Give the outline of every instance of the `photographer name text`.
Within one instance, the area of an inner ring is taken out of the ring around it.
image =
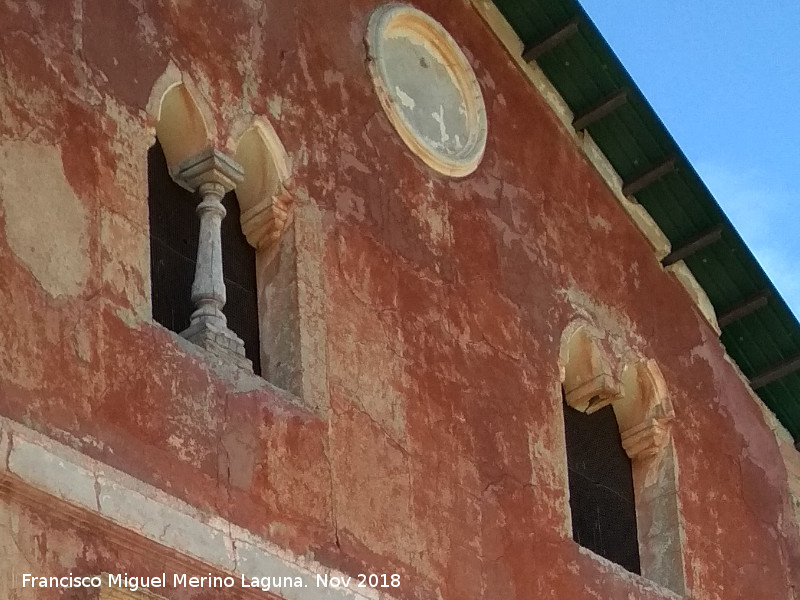
[[[400,588],[400,574],[361,574],[353,576],[318,574],[314,577],[288,576],[222,576],[210,574],[201,576],[175,573],[169,578],[165,572],[155,576],[134,576],[125,574],[107,574],[92,576],[75,576],[71,574],[62,577],[50,576],[40,576],[27,573],[21,574],[23,588],[100,588],[104,586],[122,588],[135,592],[141,589],[180,588],[198,588],[221,589],[238,587],[259,589],[263,591],[269,591],[284,588],[301,588],[306,587],[329,588]]]

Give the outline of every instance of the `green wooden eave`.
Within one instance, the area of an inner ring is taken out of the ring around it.
[[[800,325],[755,258],[630,76],[576,0],[493,0],[528,49],[535,47],[574,20],[578,26],[536,58],[536,62],[558,91],[575,115],[581,114],[623,89],[628,89],[627,101],[586,128],[624,182],[631,181],[670,158],[675,158],[675,170],[633,194],[636,199],[649,213],[676,249],[704,232],[722,226],[720,240],[703,247],[684,260],[702,287],[719,315],[759,294],[769,294],[765,305],[723,327],[721,339],[728,353],[752,382],[758,394],[796,440],[800,440],[800,369],[796,368],[800,354]],[[775,380],[762,385],[765,378]]]

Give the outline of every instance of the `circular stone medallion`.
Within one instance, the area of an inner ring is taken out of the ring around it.
[[[449,176],[466,176],[477,168],[485,148],[487,131],[486,112],[479,84],[472,69],[462,51],[441,25],[423,12],[404,4],[388,4],[376,9],[370,19],[367,35],[370,71],[381,103],[391,122],[405,143],[430,167]]]

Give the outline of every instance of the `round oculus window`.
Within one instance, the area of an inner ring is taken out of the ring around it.
[[[484,153],[487,131],[486,111],[480,87],[471,66],[457,44],[441,25],[423,12],[404,4],[387,4],[376,9],[371,17],[367,34],[370,70],[381,103],[395,129],[411,150],[433,169],[449,176],[466,176],[476,169]]]

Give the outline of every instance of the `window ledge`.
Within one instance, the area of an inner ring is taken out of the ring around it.
[[[151,325],[169,334],[183,352],[190,357],[195,359],[212,373],[214,377],[222,382],[234,393],[247,393],[264,390],[293,408],[316,418],[320,416],[306,406],[301,397],[274,384],[244,368],[226,362],[155,321],[150,321]]]
[[[630,571],[572,540],[578,548],[579,552],[595,561],[601,569],[608,571],[619,578],[627,581],[634,585],[641,590],[656,594],[665,600],[682,600],[686,598],[686,594],[680,594],[665,587],[642,575],[637,574]]]

